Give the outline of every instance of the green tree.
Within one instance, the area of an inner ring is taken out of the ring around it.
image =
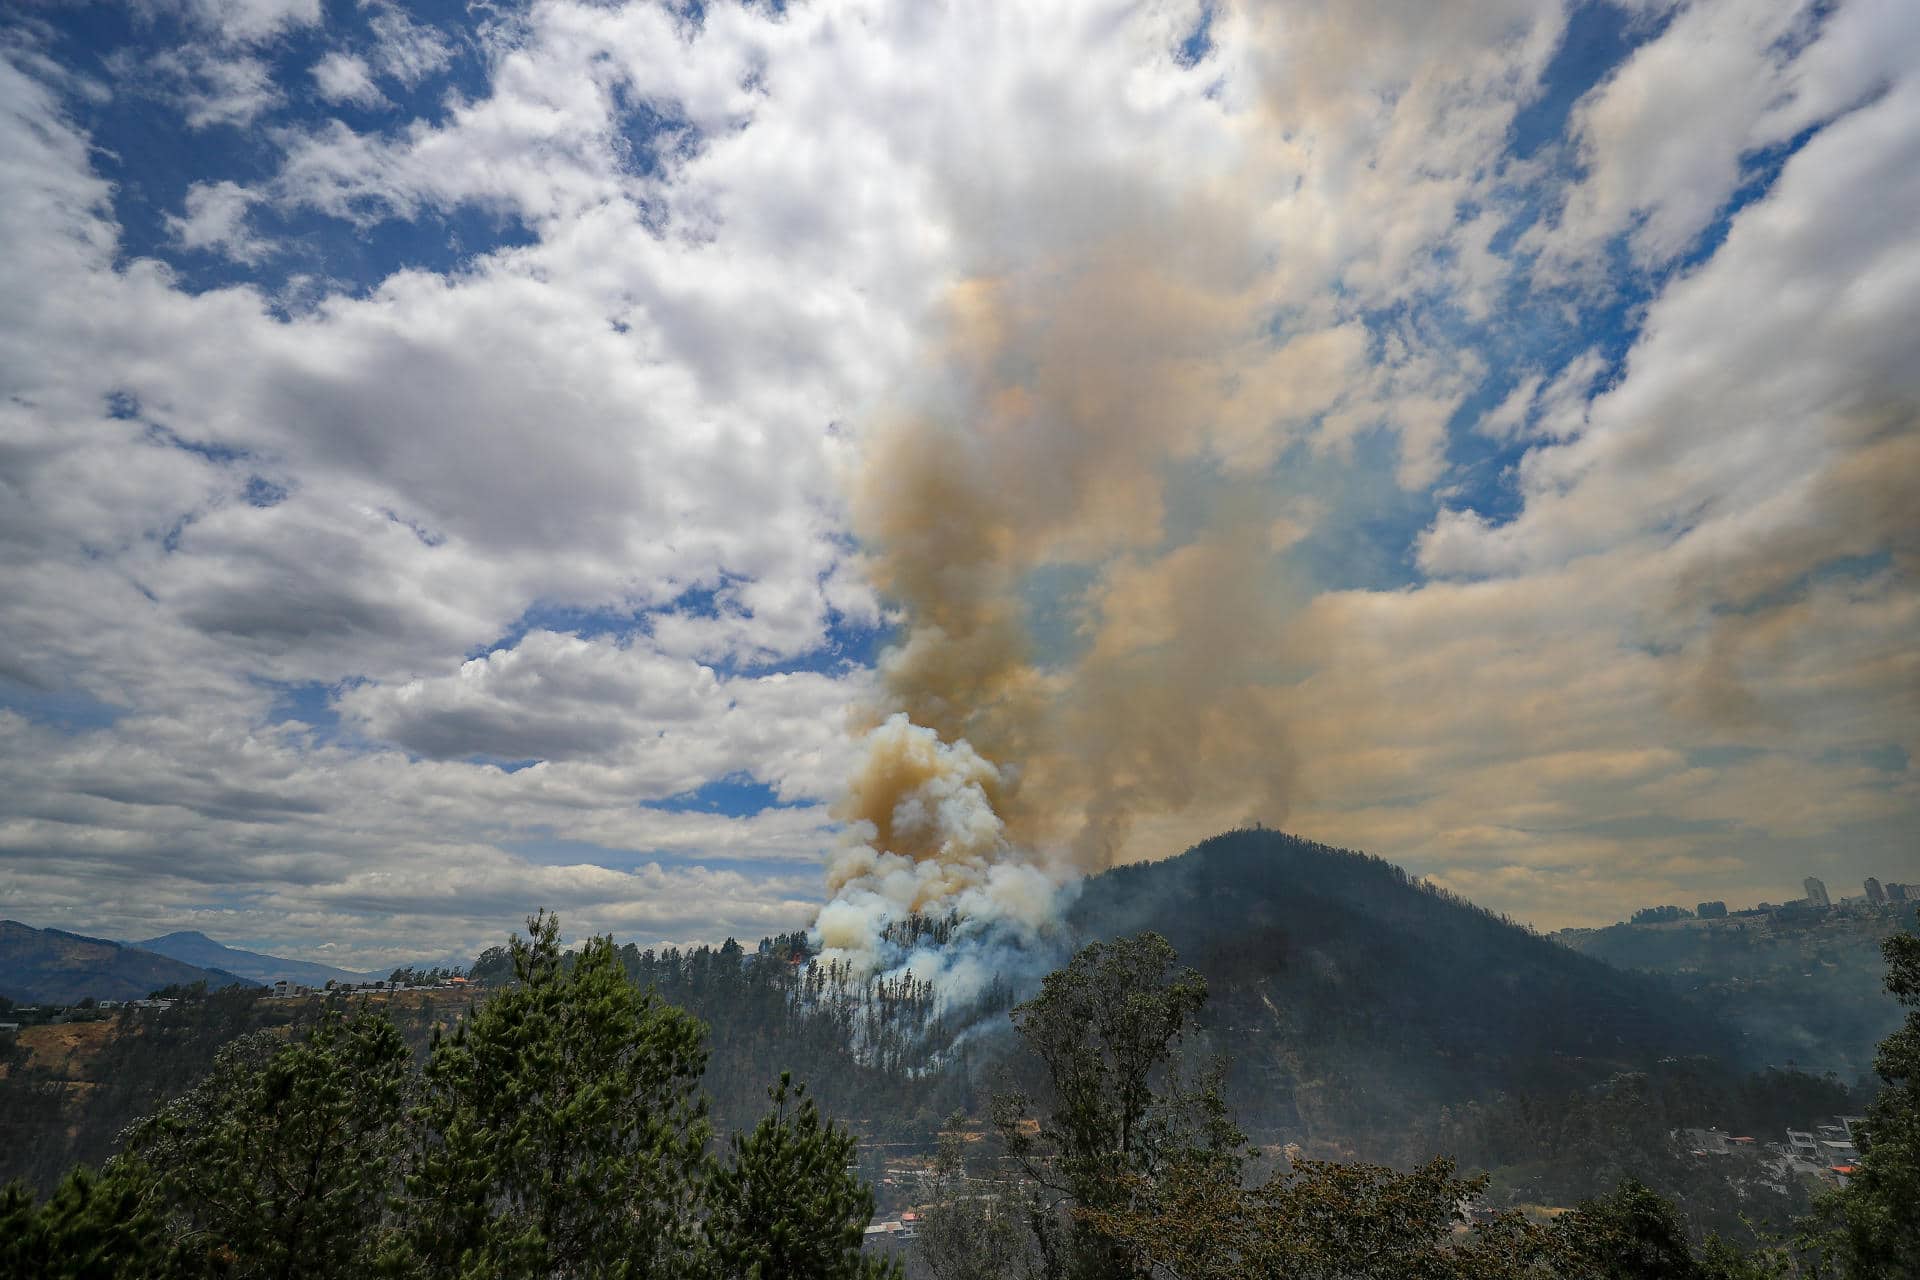
[[[18,1181],[0,1189],[0,1280],[145,1280],[164,1276],[166,1252],[160,1217],[153,1207],[147,1186],[124,1165],[98,1174],[84,1167],[70,1172],[44,1204],[37,1204],[29,1187]]]
[[[897,1275],[896,1269],[860,1255],[864,1229],[873,1215],[873,1194],[852,1170],[857,1144],[846,1130],[823,1119],[805,1088],[785,1074],[768,1093],[774,1107],[749,1134],[732,1137],[728,1159],[715,1168],[707,1200],[706,1234],[719,1275],[747,1280],[857,1280]]]
[[[561,955],[557,918],[544,911],[529,919],[529,937],[512,941],[513,983],[495,994],[451,1038],[435,1038],[415,1118],[417,1147],[408,1187],[408,1239],[393,1264],[425,1276],[483,1280],[530,1277],[667,1277],[699,1274],[703,1251],[699,1221],[709,1129],[697,1088],[706,1060],[703,1028],[692,1017],[643,993],[628,980],[610,937],[592,939],[572,958]]]
[[[1126,1243],[1102,1230],[1099,1215],[1134,1208],[1141,1188],[1176,1160],[1238,1184],[1240,1135],[1226,1119],[1217,1088],[1186,1089],[1179,1079],[1175,1054],[1192,1017],[1206,1001],[1206,982],[1196,971],[1180,968],[1173,947],[1157,934],[1146,934],[1083,948],[1066,967],[1045,977],[1039,996],[1013,1009],[1012,1022],[1045,1069],[1050,1092],[1036,1126],[1030,1125],[1030,1100],[1017,1094],[996,1099],[995,1120],[1008,1151],[1021,1165],[1030,1185],[1026,1213],[1045,1275],[1073,1280],[1102,1280],[1143,1274],[1143,1263]]]
[[[1464,1234],[1462,1205],[1483,1190],[1484,1179],[1459,1179],[1450,1161],[1438,1159],[1407,1173],[1371,1164],[1295,1161],[1279,1170],[1262,1186],[1246,1190],[1208,1170],[1176,1165],[1126,1211],[1093,1214],[1102,1229],[1152,1265],[1155,1275],[1178,1280],[1531,1280],[1570,1280],[1574,1273],[1562,1270],[1561,1240],[1550,1231],[1508,1214]]]
[[[1862,1156],[1846,1186],[1822,1196],[1800,1238],[1819,1274],[1841,1273],[1851,1280],[1905,1280],[1920,1275],[1920,935],[1901,933],[1887,939],[1882,948],[1889,967],[1885,986],[1908,1010],[1903,1025],[1881,1042],[1874,1066],[1885,1086],[1868,1110],[1864,1133],[1858,1135]]]
[[[969,1177],[966,1159],[967,1141],[961,1129],[965,1113],[955,1113],[940,1136],[935,1163],[931,1202],[922,1214],[916,1251],[935,1280],[1002,1280],[1025,1273],[1031,1266],[1025,1227],[1018,1217],[1019,1202],[999,1180],[980,1183]]]
[[[1610,1194],[1588,1200],[1555,1222],[1565,1274],[1577,1280],[1762,1280],[1786,1274],[1786,1259],[1773,1249],[1749,1255],[1712,1236],[1698,1252],[1690,1244],[1684,1220],[1674,1203],[1633,1179],[1627,1179]]]
[[[315,1280],[366,1274],[385,1220],[408,1073],[408,1052],[386,1014],[363,1010],[350,1017],[330,1013],[300,1041],[288,1045],[267,1031],[248,1035],[223,1048],[204,1081],[128,1131],[127,1157],[155,1176],[157,1198],[173,1235],[229,1276]]]

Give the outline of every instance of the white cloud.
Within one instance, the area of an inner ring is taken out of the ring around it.
[[[332,50],[315,63],[312,72],[317,91],[324,100],[331,103],[351,103],[364,107],[384,105],[386,100],[374,80],[370,67],[363,57]]]
[[[382,6],[369,21],[377,43],[373,56],[384,74],[411,88],[450,63],[455,55],[454,45],[443,32],[433,27],[415,23],[399,8]]]
[[[189,128],[200,130],[219,125],[241,127],[285,101],[285,93],[272,80],[268,61],[255,55],[190,44],[157,53],[140,66],[117,54],[113,68],[121,80],[147,85],[153,93],[177,103]]]
[[[231,180],[212,183],[195,183],[187,192],[185,217],[168,215],[168,224],[177,242],[184,248],[217,252],[232,261],[250,265],[259,263],[272,252],[271,244],[251,231],[247,224],[248,214],[258,197]]]
[[[193,21],[222,40],[238,44],[254,44],[269,40],[289,30],[319,24],[323,18],[320,0],[184,0],[183,7]]]
[[[316,297],[288,317],[259,289],[189,290],[160,263],[123,261],[108,188],[47,67],[0,57],[0,229],[12,249],[0,263],[0,679],[81,701],[112,725],[66,731],[0,711],[0,893],[33,919],[137,937],[189,920],[216,933],[397,960],[396,936],[435,954],[481,943],[544,900],[582,926],[679,939],[803,924],[845,759],[844,709],[873,675],[832,665],[834,627],[882,620],[841,496],[868,432],[897,413],[977,406],[983,349],[1071,372],[1083,351],[1132,352],[1080,377],[1002,380],[1089,410],[1154,488],[1087,487],[1123,552],[1181,528],[1160,463],[1251,492],[1292,449],[1358,466],[1377,430],[1394,452],[1367,492],[1454,490],[1447,425],[1502,353],[1475,344],[1530,284],[1594,280],[1597,247],[1622,234],[1649,268],[1687,250],[1767,146],[1831,119],[1709,259],[1643,305],[1644,326],[1613,386],[1597,352],[1523,371],[1485,438],[1525,449],[1512,518],[1447,509],[1413,548],[1431,583],[1325,594],[1300,611],[1296,690],[1301,826],[1402,858],[1537,917],[1735,879],[1770,887],[1819,844],[1878,852],[1917,810],[1910,773],[1858,763],[1889,743],[1913,753],[1913,553],[1895,482],[1911,479],[1912,416],[1914,96],[1898,2],[1839,5],[1815,27],[1780,7],[1692,6],[1577,108],[1572,134],[1586,173],[1570,186],[1504,150],[1565,25],[1554,3],[1305,5],[1216,12],[1209,60],[1184,67],[1172,51],[1202,8],[1168,6],[797,6],[783,17],[717,4],[696,27],[660,6],[544,4],[472,35],[489,87],[436,116],[361,135],[339,122],[276,127],[279,169],[259,182],[195,175],[172,236],[243,264],[269,261],[247,218],[258,202],[360,224],[473,209],[516,220],[533,243]],[[200,5],[203,47],[155,51],[147,83],[179,99],[191,128],[252,123],[284,100],[266,45],[321,16],[303,3]],[[334,102],[425,84],[462,44],[382,7],[372,41],[298,69]],[[743,819],[646,805],[743,773],[795,803]],[[1243,810],[1150,819],[1130,852],[1162,852]],[[1293,501],[1278,548],[1306,548],[1354,513]],[[284,724],[286,690],[318,682],[342,726]],[[1498,229],[1534,197],[1556,214],[1508,255],[1493,250]],[[1105,250],[1154,270],[1138,288],[1094,288]],[[1005,479],[1039,503],[1061,487],[1038,455]],[[543,761],[510,773],[468,758]]]

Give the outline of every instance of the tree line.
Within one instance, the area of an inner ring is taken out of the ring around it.
[[[854,1171],[855,1142],[788,1073],[775,1077],[754,1123],[718,1144],[701,1082],[710,1049],[704,1024],[658,994],[671,975],[643,987],[609,937],[563,955],[554,917],[541,913],[505,951],[512,978],[447,1034],[436,1032],[419,1065],[384,1010],[332,1010],[307,1030],[249,1032],[222,1048],[204,1079],[129,1129],[120,1152],[97,1169],[76,1168],[43,1201],[19,1183],[0,1191],[0,1277],[140,1278],[385,1276],[440,1280],[679,1277],[799,1280],[886,1275],[890,1265],[860,1252],[874,1197]],[[1876,1060],[1884,1084],[1861,1134],[1862,1161],[1847,1186],[1822,1195],[1793,1233],[1752,1244],[1692,1240],[1674,1203],[1629,1178],[1551,1221],[1476,1206],[1488,1184],[1438,1157],[1407,1170],[1252,1149],[1225,1102],[1221,1072],[1180,1052],[1208,998],[1207,984],[1156,934],[1087,946],[1010,1014],[1036,1083],[991,1098],[996,1157],[981,1168],[950,1141],[943,1150],[916,1260],[940,1280],[1211,1280],[1246,1276],[1290,1280],[1634,1280],[1754,1280],[1791,1275],[1871,1280],[1920,1276],[1920,937],[1889,939],[1887,987],[1909,1011]],[[801,984],[829,981],[769,949]]]
[[[631,982],[610,937],[562,955],[556,918],[542,912],[508,951],[514,980],[432,1044],[417,1072],[402,1036],[383,1010],[334,1011],[301,1037],[248,1033],[221,1049],[207,1077],[127,1132],[122,1151],[97,1170],[77,1168],[42,1202],[19,1182],[0,1192],[0,1277],[41,1280],[199,1280],[203,1277],[298,1280],[383,1276],[422,1280],[531,1280],[535,1277],[819,1277],[830,1280],[886,1274],[859,1251],[872,1194],[850,1170],[855,1143],[789,1075],[777,1078],[758,1123],[717,1147],[699,1085],[709,1049],[701,1023]]]

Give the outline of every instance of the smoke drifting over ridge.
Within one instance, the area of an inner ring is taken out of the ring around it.
[[[825,947],[876,965],[883,921],[912,912],[959,913],[967,929],[1033,939],[1054,919],[1060,890],[1120,856],[1144,814],[1283,818],[1290,798],[1286,621],[1294,596],[1280,558],[1300,530],[1259,487],[1235,476],[1217,446],[1241,427],[1249,373],[1267,357],[1251,251],[1205,232],[1206,210],[1198,228],[1177,218],[1104,251],[961,287],[953,297],[940,409],[900,418],[872,434],[853,488],[853,512],[876,586],[902,611],[901,631],[880,662],[886,698],[865,723],[866,751],[838,812],[862,840],[833,858],[819,931]],[[1070,618],[1070,640],[1042,641],[1033,622],[1048,607]],[[1206,491],[1176,512],[1168,493],[1183,478]],[[1084,583],[1063,599],[1047,599],[1035,579]]]

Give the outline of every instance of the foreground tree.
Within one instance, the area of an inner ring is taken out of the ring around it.
[[[124,1179],[140,1169],[151,1174],[151,1203],[157,1205],[190,1273],[201,1264],[220,1275],[308,1280],[366,1275],[373,1264],[392,1189],[392,1162],[399,1148],[409,1053],[386,1015],[362,1011],[349,1018],[331,1013],[302,1040],[290,1045],[265,1031],[245,1037],[221,1050],[207,1079],[130,1131],[117,1171]]]
[[[1142,1275],[1146,1264],[1131,1243],[1106,1231],[1099,1217],[1136,1209],[1141,1191],[1176,1162],[1237,1185],[1243,1138],[1228,1121],[1216,1087],[1187,1085],[1179,1076],[1176,1051],[1207,996],[1204,979],[1194,970],[1180,967],[1172,946],[1155,933],[1135,937],[1085,946],[1065,968],[1047,976],[1038,996],[1012,1010],[1013,1024],[1045,1069],[1049,1090],[1039,1104],[1019,1094],[997,1098],[995,1120],[1003,1142],[1025,1173],[1024,1211],[1044,1275],[1062,1280],[1102,1280]]]
[[[857,1145],[849,1132],[824,1120],[806,1090],[785,1074],[768,1092],[774,1108],[751,1133],[733,1137],[728,1159],[715,1168],[708,1196],[705,1229],[717,1275],[756,1280],[878,1280],[898,1273],[877,1259],[861,1258],[864,1229],[873,1215],[873,1192],[851,1171]]]
[[[30,1190],[20,1182],[0,1188],[0,1280],[145,1280],[168,1275],[167,1240],[146,1179],[132,1176],[125,1165],[97,1174],[85,1167],[69,1173],[44,1204],[36,1205]]]
[[[960,1130],[966,1119],[963,1112],[950,1117],[938,1145],[930,1205],[922,1211],[917,1251],[920,1259],[935,1280],[1004,1280],[1028,1274],[1034,1265],[1020,1200],[997,1180],[977,1182],[969,1176],[966,1157],[967,1141]]]
[[[484,1280],[519,1277],[669,1277],[701,1275],[704,1265],[700,1218],[709,1130],[698,1085],[705,1063],[704,1031],[695,1019],[640,992],[626,977],[610,937],[593,939],[571,958],[561,955],[557,917],[542,912],[529,920],[529,938],[511,943],[515,982],[482,1004],[470,1022],[432,1047],[414,1120],[417,1145],[408,1189],[406,1240],[389,1265],[423,1276]]]
[[[1821,1197],[1800,1238],[1817,1275],[1844,1275],[1850,1280],[1903,1280],[1920,1275],[1920,935],[1901,933],[1887,939],[1882,948],[1889,967],[1885,988],[1908,1008],[1904,1024],[1881,1043],[1874,1065],[1885,1086],[1868,1111],[1864,1133],[1859,1135],[1861,1158],[1846,1186]]]
[[[1484,1181],[1457,1178],[1449,1161],[1438,1160],[1405,1175],[1383,1166],[1300,1161],[1280,1170],[1264,1185],[1246,1190],[1203,1169],[1176,1168],[1128,1211],[1092,1214],[1097,1225],[1171,1280],[1233,1280],[1262,1277],[1290,1280],[1519,1280],[1556,1274],[1546,1269],[1558,1255],[1551,1232],[1509,1215],[1471,1235],[1456,1235],[1463,1203],[1479,1193]]]

